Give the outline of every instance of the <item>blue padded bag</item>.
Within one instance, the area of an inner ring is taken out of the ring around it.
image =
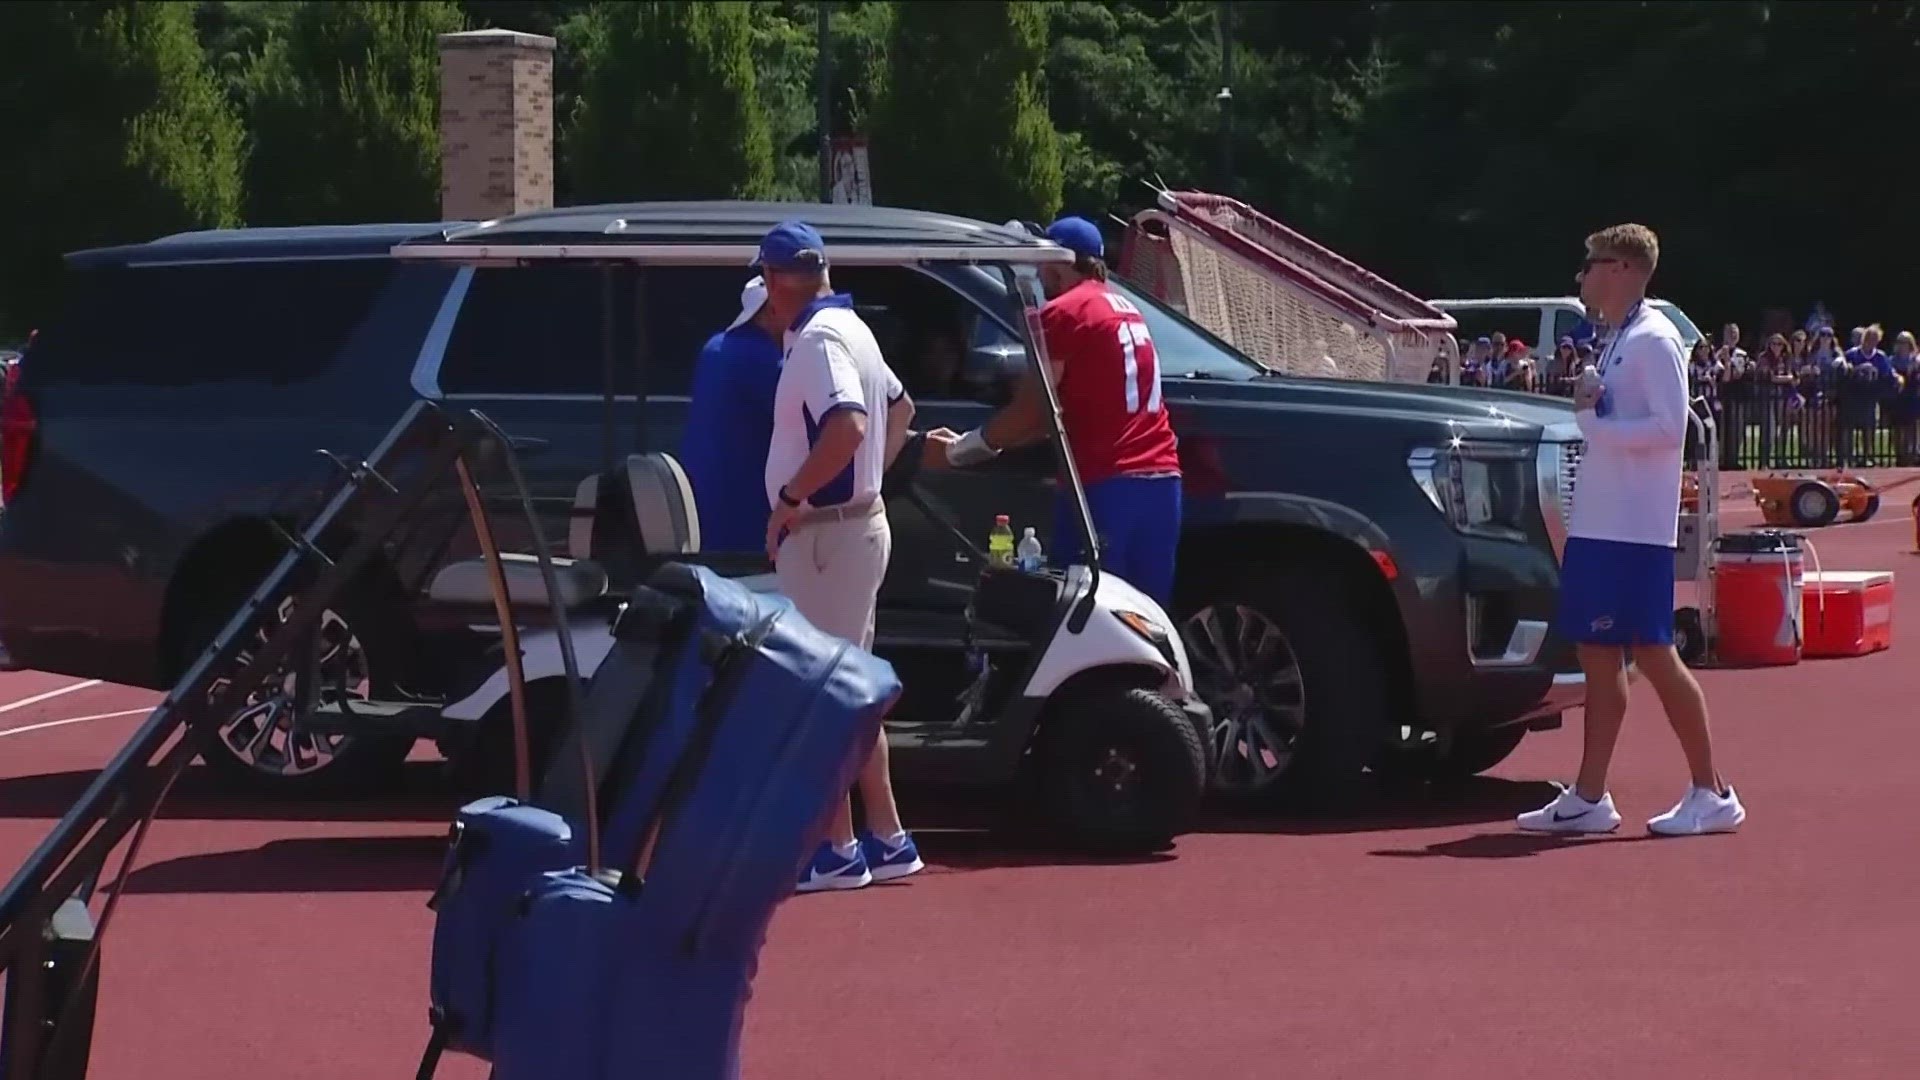
[[[692,601],[703,646],[687,649],[675,662],[671,694],[647,739],[681,752],[625,756],[624,793],[609,813],[603,850],[635,853],[656,820],[660,831],[644,878],[575,870],[544,876],[510,928],[497,977],[495,1079],[673,1077],[677,1080],[729,1080],[738,1075],[739,1041],[757,956],[776,905],[786,897],[836,803],[844,798],[902,687],[889,664],[812,626],[784,598],[757,594],[701,568],[672,564],[650,579],[649,586]]]
[[[440,882],[427,906],[436,913],[430,977],[431,1016],[436,1044],[428,1053],[436,1059],[441,1049],[453,1049],[486,1058],[491,1050],[495,959],[498,943],[530,881],[545,871],[577,862],[571,827],[558,815],[507,796],[487,796],[461,807],[451,831]]]
[[[436,913],[430,976],[432,1036],[416,1076],[431,1077],[441,1054],[450,1049],[491,1061],[495,1042],[493,1022],[499,974],[498,953],[521,900],[543,875],[587,862],[584,814],[583,752],[597,767],[611,759],[621,739],[645,743],[627,729],[645,731],[667,695],[654,676],[659,658],[677,649],[687,623],[687,604],[664,596],[637,596],[629,606],[619,652],[599,665],[582,696],[581,713],[569,726],[533,806],[506,796],[488,796],[459,810],[438,887],[427,905]]]

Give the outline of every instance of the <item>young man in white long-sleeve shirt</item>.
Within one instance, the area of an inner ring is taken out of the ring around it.
[[[1689,405],[1683,343],[1673,323],[1644,303],[1647,286],[1658,260],[1658,239],[1646,226],[1626,223],[1588,236],[1586,260],[1577,278],[1585,306],[1618,330],[1599,360],[1599,382],[1576,390],[1576,419],[1586,443],[1576,484],[1563,564],[1556,630],[1575,642],[1586,682],[1584,749],[1577,781],[1544,807],[1518,817],[1522,830],[1577,833],[1611,832],[1621,820],[1605,784],[1627,703],[1629,660],[1652,686],[1679,741],[1691,774],[1691,788],[1676,806],[1647,822],[1656,834],[1683,835],[1734,831],[1745,818],[1745,809],[1715,768],[1705,697],[1673,646],[1673,593],[1681,472]]]

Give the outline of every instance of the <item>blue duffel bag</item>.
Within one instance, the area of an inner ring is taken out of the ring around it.
[[[622,743],[648,746],[669,699],[665,680],[655,679],[656,671],[675,661],[691,636],[693,608],[687,601],[641,589],[630,601],[621,619],[619,652],[598,667],[582,696],[580,715],[566,729],[555,764],[530,803],[505,795],[486,796],[462,807],[456,817],[438,885],[428,904],[435,916],[429,985],[432,1037],[416,1076],[431,1077],[441,1053],[449,1049],[491,1061],[495,1039],[493,1024],[500,942],[528,891],[543,873],[592,862],[586,816],[591,783],[616,755]],[[662,747],[659,756],[674,759],[673,747]]]
[[[646,583],[654,590],[689,601],[695,613],[689,645],[662,677],[667,698],[657,723],[637,726],[617,759],[602,849],[634,861],[559,871],[539,877],[506,929],[495,975],[495,1080],[655,1076],[699,1080],[737,1076],[740,1030],[760,947],[777,903],[793,893],[796,876],[868,756],[901,686],[890,664],[811,625],[782,597],[760,594],[698,567],[670,564]]]

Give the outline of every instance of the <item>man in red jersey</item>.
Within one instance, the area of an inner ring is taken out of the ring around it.
[[[1046,237],[1075,253],[1074,263],[1040,266],[1041,283],[1051,298],[1039,312],[1068,438],[1100,542],[1102,566],[1166,606],[1170,606],[1180,529],[1182,484],[1177,441],[1164,406],[1157,354],[1142,313],[1130,300],[1107,286],[1103,239],[1096,225],[1082,217],[1063,217],[1046,230]],[[1030,375],[1007,407],[983,425],[948,446],[948,463],[964,467],[989,460],[1004,449],[1040,440],[1048,434],[1043,392]],[[1062,564],[1079,557],[1072,507],[1064,490],[1058,498],[1053,542]]]

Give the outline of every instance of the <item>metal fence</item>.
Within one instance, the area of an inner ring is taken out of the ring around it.
[[[1920,373],[1901,381],[1853,367],[1778,379],[1749,377],[1691,386],[1694,397],[1707,397],[1719,431],[1722,469],[1810,469],[1920,466]]]

